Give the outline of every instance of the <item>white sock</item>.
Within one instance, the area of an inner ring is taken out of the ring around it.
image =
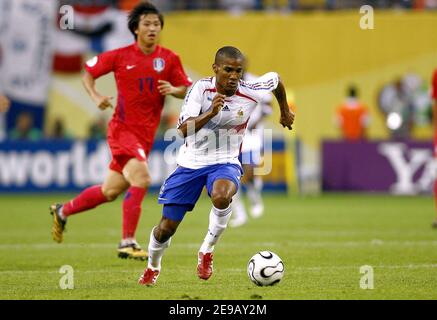
[[[263,186],[263,179],[259,176],[255,176],[254,179],[254,187],[257,193],[261,195],[262,190]]]
[[[166,248],[168,248],[171,242],[171,238],[166,241],[167,242],[162,243],[158,242],[155,238],[153,232],[156,227],[154,227],[151,232],[149,241],[148,250],[149,257],[148,258],[148,268],[150,268],[153,270],[160,270],[161,268],[161,260],[163,255]]]
[[[248,183],[246,184],[247,190],[247,194],[250,201],[252,207],[253,206],[258,204],[262,204],[261,189],[262,191],[262,179],[259,177],[255,177],[254,183]]]
[[[199,251],[205,253],[209,253],[214,250],[214,246],[217,242],[220,236],[226,228],[228,223],[231,216],[231,205],[224,209],[218,209],[213,206],[210,212],[209,219],[209,224],[208,231]]]
[[[136,242],[135,238],[124,238],[123,240],[122,238],[121,244],[122,246],[132,244],[134,242]]]
[[[59,213],[59,217],[64,221],[66,221],[67,217],[63,214],[63,206],[61,206],[61,207],[58,213]]]
[[[240,188],[234,196],[233,196],[231,204],[232,212],[232,219],[239,220],[243,220],[247,219],[247,215],[242,198],[241,197],[241,190]]]

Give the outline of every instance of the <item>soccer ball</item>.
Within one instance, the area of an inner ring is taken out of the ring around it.
[[[275,284],[279,282],[282,278],[284,274],[284,265],[280,257],[274,253],[270,251],[261,251],[254,255],[249,261],[247,268],[248,276],[252,282],[259,286],[270,286]]]

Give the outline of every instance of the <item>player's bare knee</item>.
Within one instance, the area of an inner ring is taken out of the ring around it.
[[[103,188],[102,191],[103,194],[107,200],[107,201],[111,201],[109,202],[116,200],[119,195],[121,192],[120,190],[112,188],[107,189]]]
[[[145,188],[148,188],[151,184],[151,178],[149,174],[147,174],[143,177],[143,181],[142,181]]]
[[[132,184],[143,188],[147,188],[150,186],[151,182],[151,178],[149,174],[147,173],[140,173],[136,175]]]
[[[223,194],[217,193],[218,194],[213,194],[211,197],[213,205],[218,209],[224,209],[228,207],[231,201],[231,197],[227,197],[229,196]]]

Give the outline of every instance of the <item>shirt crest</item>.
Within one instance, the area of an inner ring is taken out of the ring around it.
[[[165,66],[165,61],[161,58],[155,58],[153,61],[153,69],[157,72],[159,73],[164,70]]]

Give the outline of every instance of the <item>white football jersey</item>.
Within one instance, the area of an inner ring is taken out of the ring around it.
[[[178,165],[188,168],[196,169],[215,164],[228,163],[240,164],[238,159],[244,134],[251,115],[258,104],[265,97],[266,93],[273,91],[277,88],[279,81],[278,73],[270,72],[253,81],[246,81],[240,80],[236,93],[230,97],[226,97],[224,105],[220,112],[206,123],[197,133],[190,135],[190,127],[188,127],[188,135],[185,139],[184,145],[180,148],[177,160]],[[202,79],[196,82],[190,90],[185,99],[179,119],[178,127],[189,118],[198,116],[211,108],[213,98],[217,94],[215,85],[216,79],[213,77]]]

